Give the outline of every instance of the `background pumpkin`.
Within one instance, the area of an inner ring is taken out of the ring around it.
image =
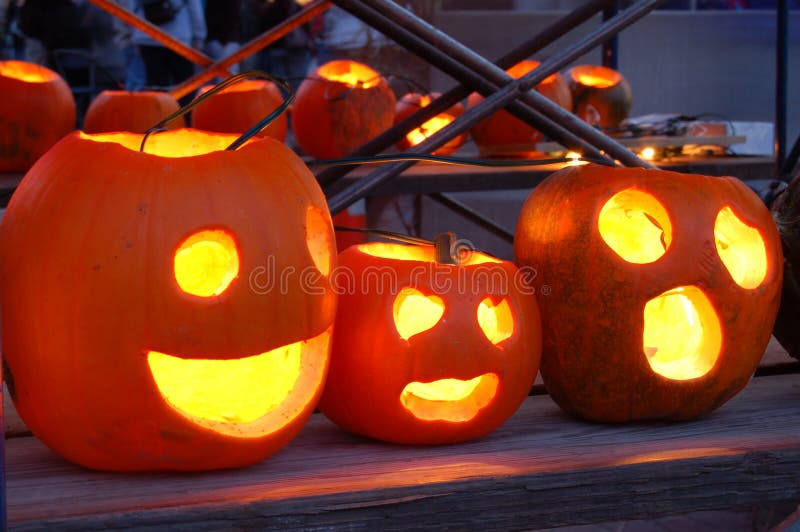
[[[45,67],[36,64],[20,61],[0,61],[0,136],[0,172],[26,172],[34,162],[60,139],[75,128],[76,114],[76,105],[69,86],[57,73]]]
[[[298,88],[292,111],[292,128],[300,147],[309,155],[317,159],[323,159],[344,157],[391,126],[393,122],[396,99],[386,80],[377,72],[366,65],[348,60],[336,60],[322,65],[305,79]]]
[[[494,113],[477,124],[469,133],[483,155],[508,154],[535,151],[536,144],[543,140],[542,133],[505,110],[501,110]],[[535,87],[537,91],[555,103],[568,110],[572,110],[572,97],[568,86],[560,74],[555,73],[544,80]],[[515,79],[520,78],[540,65],[539,61],[524,60],[506,71]],[[469,96],[467,108],[472,108],[484,100],[482,95],[474,93]]]
[[[453,121],[465,111],[462,103],[457,103],[444,112],[430,119],[417,128],[413,130],[397,143],[397,147],[404,151],[421,142]],[[439,97],[441,93],[435,92],[430,94],[408,93],[401,98],[396,105],[394,123],[398,123]],[[459,149],[467,139],[468,133],[464,132],[432,153],[439,155],[450,155]]]
[[[439,444],[475,439],[495,430],[514,413],[530,391],[538,368],[541,344],[540,319],[534,295],[519,289],[518,270],[510,263],[473,252],[462,265],[435,264],[433,247],[372,243],[351,247],[339,254],[340,272],[346,272],[348,282],[337,276],[337,285],[344,288],[340,280],[349,284],[340,293],[329,376],[320,405],[321,412],[347,431],[387,441],[408,444]]]
[[[215,135],[193,130],[175,130],[150,136],[145,154],[138,151],[142,134],[88,135],[74,132],[56,145],[24,179],[12,199],[0,226],[0,279],[3,352],[17,409],[28,427],[48,446],[67,459],[91,468],[123,471],[216,469],[251,464],[277,451],[297,434],[314,409],[325,378],[336,299],[327,278],[335,263],[332,228],[325,200],[311,172],[293,152],[272,138],[254,141],[235,151],[223,151],[237,136]],[[315,278],[283,277],[277,285],[277,274],[289,271],[315,271]]]
[[[617,71],[607,67],[591,65],[578,65],[569,70],[565,76],[571,92],[573,101],[573,111],[577,116],[591,125],[606,128],[617,128],[623,120],[627,119],[632,105],[632,92],[629,84],[623,75]]]
[[[263,80],[245,80],[230,86],[201,103],[192,111],[191,120],[193,127],[203,130],[230,133],[243,133],[280,106],[284,99],[280,91],[274,83]],[[288,119],[286,113],[282,113],[257,135],[262,137],[267,135],[281,141],[286,139],[288,128]],[[210,89],[210,86],[202,88],[200,94]]]
[[[118,132],[125,132],[144,133],[150,128],[179,109],[179,103],[169,93],[161,91],[142,91],[138,92],[121,90],[104,90],[93,99],[86,112],[83,123],[83,130],[89,133]],[[166,129],[175,129],[185,126],[185,120],[182,116],[166,124]]]
[[[569,168],[555,173],[534,189],[523,207],[516,231],[515,254],[518,264],[537,268],[536,293],[548,292],[539,298],[543,327],[542,377],[552,398],[569,413],[590,420],[613,422],[649,419],[688,419],[711,412],[741,390],[752,376],[768,342],[778,306],[781,277],[781,251],[777,231],[760,199],[736,178],[699,176],[636,168],[610,168],[592,165]]]

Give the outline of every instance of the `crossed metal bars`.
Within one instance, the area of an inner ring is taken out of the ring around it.
[[[187,94],[220,73],[227,73],[228,67],[271,44],[330,7],[332,2],[459,81],[460,85],[356,150],[355,155],[371,155],[386,149],[404,135],[475,90],[486,97],[483,101],[409,151],[413,153],[429,153],[465,131],[500,108],[505,107],[513,114],[571,149],[593,158],[630,166],[653,167],[617,142],[531,89],[546,78],[597,46],[606,43],[620,31],[649,13],[665,0],[640,0],[628,8],[605,20],[579,41],[547,59],[537,68],[519,79],[513,79],[504,70],[559,38],[576,26],[602,11],[608,14],[615,0],[590,0],[540,33],[492,63],[390,0],[317,0],[292,17],[246,44],[235,53],[217,62],[173,38],[158,28],[109,0],[90,0],[94,4],[148,34],[161,43],[206,69],[170,91],[176,98]],[[408,161],[385,165],[330,195],[328,201],[331,212],[335,215],[416,163]],[[469,218],[506,239],[513,238],[510,233],[486,218],[442,194],[433,194],[432,199]],[[326,191],[353,168],[337,167],[321,171],[317,178]]]

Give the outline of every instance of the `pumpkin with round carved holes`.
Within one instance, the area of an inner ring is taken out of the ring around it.
[[[28,170],[34,162],[66,134],[75,129],[76,107],[72,93],[66,82],[56,72],[37,64],[14,60],[0,61],[0,172],[23,172]]]
[[[522,208],[515,239],[516,262],[535,267],[543,327],[542,377],[551,396],[566,411],[584,419],[607,422],[662,419],[680,420],[698,417],[717,408],[743,388],[754,373],[769,340],[778,307],[782,274],[781,249],[776,227],[761,200],[737,178],[704,176],[638,168],[613,168],[591,165],[574,167],[556,172],[535,188]]]
[[[507,110],[499,110],[481,121],[469,131],[481,154],[488,156],[497,155],[513,155],[536,151],[536,144],[543,141],[543,134],[532,126],[517,118]],[[556,73],[546,78],[536,86],[535,90],[555,103],[567,110],[572,110],[572,98],[570,90],[566,82],[560,74]],[[524,60],[506,71],[514,79],[522,77],[538,67],[541,63],[531,60]],[[485,99],[480,94],[474,93],[468,97],[468,109],[473,107]]]
[[[317,159],[324,159],[344,157],[391,126],[393,122],[396,99],[386,79],[367,65],[349,60],[336,60],[323,64],[299,85],[292,109],[292,129],[298,143],[304,152]]]
[[[591,125],[603,128],[616,128],[628,117],[632,104],[632,92],[629,84],[624,76],[620,72],[607,67],[591,65],[578,65],[569,70],[565,77],[572,93],[573,105],[573,111],[577,116]]]
[[[143,91],[137,92],[122,90],[104,90],[93,99],[86,112],[83,124],[83,130],[88,133],[125,132],[144,133],[150,128],[179,109],[179,105],[176,99],[167,92],[159,91]],[[166,129],[174,129],[185,127],[185,121],[183,117],[178,117],[167,124]]]
[[[64,138],[25,176],[0,223],[0,284],[6,377],[19,414],[34,434],[59,455],[89,468],[120,471],[217,469],[249,465],[275,453],[296,435],[314,410],[326,375],[336,298],[328,279],[335,262],[332,223],[323,195],[310,171],[292,151],[271,137],[250,142],[235,151],[224,150],[237,137],[179,128],[149,136],[141,153],[142,134],[125,133],[90,135],[78,131]]]
[[[191,119],[192,127],[209,131],[242,134],[278,108],[283,102],[283,96],[275,84],[265,80],[245,80],[230,86],[198,104],[192,112]],[[286,139],[288,128],[288,119],[286,113],[282,113],[257,134],[260,136],[271,136],[281,141]],[[207,86],[200,89],[201,95],[213,87]]]
[[[386,441],[407,444],[443,444],[479,438],[496,429],[515,412],[531,389],[538,367],[541,343],[539,314],[534,294],[528,292],[520,271],[512,263],[472,252],[460,265],[435,263],[433,247],[382,243],[369,243],[348,248],[340,254],[337,280],[340,296],[328,379],[319,409],[344,430]]]
[[[396,144],[398,148],[404,151],[419,144],[435,133],[451,123],[465,111],[462,103],[457,103],[445,111],[429,119],[419,126],[408,133]],[[442,94],[435,92],[430,94],[410,93],[403,96],[396,105],[394,122],[397,124],[422,108],[428,106]],[[450,155],[459,149],[467,139],[469,133],[465,132],[452,139],[432,153],[439,155]]]

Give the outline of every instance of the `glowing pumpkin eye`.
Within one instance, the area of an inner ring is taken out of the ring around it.
[[[239,274],[239,258],[236,244],[231,236],[223,230],[204,230],[193,234],[182,242],[175,253],[174,260],[174,270],[175,278],[181,290],[189,294],[201,297],[213,297],[222,294]]]
[[[663,205],[652,195],[633,189],[627,189],[616,194],[607,201],[600,211],[598,222],[598,229],[605,243],[618,255],[627,262],[638,264],[652,263],[664,255],[672,240],[672,229],[670,219]]]
[[[331,224],[327,216],[318,207],[309,207],[306,216],[306,241],[309,253],[315,265],[322,274],[327,276],[331,272],[333,251],[331,235]]]
[[[399,335],[406,341],[412,336],[433,328],[443,316],[444,306],[442,299],[434,295],[428,296],[413,288],[404,288],[395,299],[393,309],[394,322]]]
[[[498,305],[494,305],[490,298],[486,298],[479,304],[477,312],[477,318],[479,326],[487,338],[492,344],[496,345],[512,336],[514,332],[514,319],[508,301],[504,298]]]
[[[720,321],[707,296],[695,286],[681,286],[663,293],[647,302],[644,311],[643,349],[651,368],[657,373],[672,380],[684,380],[702,377],[714,367],[721,350],[722,338]]]
[[[736,284],[746,289],[754,289],[761,285],[766,278],[767,268],[767,257],[764,239],[756,228],[747,225],[735,214],[731,208],[726,206],[718,214],[715,221],[714,233],[716,248],[720,258]]]

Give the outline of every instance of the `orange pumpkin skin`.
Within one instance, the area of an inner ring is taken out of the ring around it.
[[[404,245],[372,243],[351,247],[339,254],[340,269],[353,284],[341,277],[337,279],[340,297],[331,358],[331,367],[319,408],[326,416],[345,430],[385,441],[406,444],[444,444],[479,438],[496,429],[514,413],[531,389],[538,367],[541,346],[539,314],[534,295],[515,289],[518,271],[510,262],[493,261],[481,264],[444,265],[433,263],[432,248],[418,247],[422,260],[403,260],[373,256],[364,251],[386,249],[393,253]],[[469,380],[487,373],[495,373],[499,379],[499,386],[492,400],[472,417],[459,422],[439,419],[422,419],[400,401],[404,390],[411,381],[427,383],[442,379]],[[436,325],[404,339],[396,329],[393,309],[398,293],[411,286],[426,296],[440,297],[445,306],[444,313]],[[514,334],[495,345],[484,335],[476,319],[477,308],[486,297],[499,306],[506,300],[515,318]],[[475,253],[479,260],[489,258]]]
[[[636,420],[684,420],[704,415],[723,404],[745,386],[753,374],[769,340],[778,305],[782,273],[780,244],[774,224],[760,199],[736,178],[702,176],[633,168],[612,168],[590,165],[559,170],[535,188],[521,210],[515,241],[516,263],[537,268],[536,287],[542,315],[543,333],[542,377],[550,395],[565,411],[578,417],[601,422],[622,422]],[[703,375],[680,381],[652,371],[644,350],[646,302],[678,286],[695,286],[705,294],[719,320],[721,345],[716,363]],[[654,196],[667,211],[672,230],[671,244],[657,261],[638,265],[622,259],[597,232],[602,206],[612,197],[625,190],[641,191]],[[734,280],[718,254],[715,233],[715,217],[726,206],[762,236],[767,262],[764,280],[752,289],[741,288]]]
[[[179,103],[169,93],[160,91],[144,91],[138,92],[119,90],[104,90],[93,99],[86,112],[83,124],[83,130],[88,133],[119,132],[143,133],[162,120],[179,109]],[[167,124],[167,129],[174,129],[185,127],[185,121],[182,116]]]
[[[477,124],[470,132],[474,141],[483,154],[508,154],[517,152],[534,151],[536,144],[543,140],[542,133],[505,110],[499,110]],[[563,108],[572,110],[572,98],[568,85],[561,75],[557,73],[550,76],[537,85],[535,90]],[[525,60],[507,70],[508,74],[516,79],[522,77],[540,65],[538,61]],[[483,101],[483,96],[474,92],[469,96],[467,108],[471,108]]]
[[[632,92],[629,84],[621,73],[606,67],[590,65],[580,65],[570,69],[566,75],[566,79],[572,94],[573,104],[573,111],[577,116],[591,125],[606,128],[617,128],[622,121],[628,118],[632,104]]]
[[[250,465],[278,451],[298,433],[314,409],[327,372],[330,330],[334,320],[336,297],[318,264],[334,265],[333,232],[325,200],[310,170],[287,148],[273,139],[256,140],[235,151],[220,151],[237,136],[217,136],[218,151],[176,159],[136,151],[142,135],[89,136],[77,132],[67,136],[31,169],[12,198],[0,227],[3,354],[9,371],[6,375],[20,415],[34,434],[59,455],[89,468],[122,471],[217,469]],[[300,341],[303,350],[301,371],[286,398],[266,414],[249,424],[196,422],[166,403],[148,366],[147,351],[154,350],[179,358],[237,360]],[[205,298],[186,293],[178,285],[172,263],[179,243],[198,230],[215,228],[228,232],[238,248],[239,272],[222,295]],[[177,130],[153,135],[147,146],[181,136],[190,141],[211,138],[206,132]],[[314,231],[319,256],[315,262],[305,232]],[[278,286],[277,276],[290,270],[298,275],[281,278],[289,283]],[[301,270],[318,274],[298,279]],[[122,138],[133,150],[112,141]]]
[[[209,131],[242,134],[268,115],[283,103],[283,97],[277,87],[271,82],[263,80],[247,80],[228,87],[197,106],[192,112],[192,127]],[[282,142],[286,139],[288,128],[288,121],[286,113],[282,113],[257,135],[261,137],[270,136]],[[209,89],[204,88],[201,93]]]
[[[75,129],[76,108],[73,96],[67,83],[55,72],[37,64],[20,61],[0,61],[0,136],[0,172],[26,172],[36,160],[65,135]]]
[[[396,143],[397,147],[404,151],[423,140],[460,116],[464,111],[463,105],[459,102],[414,130]],[[396,106],[394,124],[398,123],[441,96],[437,91],[428,95],[424,95],[417,93],[408,93],[402,97]],[[437,155],[450,155],[459,149],[467,139],[469,133],[465,132],[451,140],[433,152]],[[410,138],[415,134],[421,137],[413,143]],[[429,124],[440,118],[444,119],[440,124]]]
[[[337,60],[322,65],[300,84],[292,109],[292,125],[294,134],[300,147],[309,155],[317,159],[324,159],[344,157],[391,126],[393,122],[396,99],[386,80],[376,72],[365,65],[346,60]],[[353,71],[360,81],[351,85],[333,79]]]

